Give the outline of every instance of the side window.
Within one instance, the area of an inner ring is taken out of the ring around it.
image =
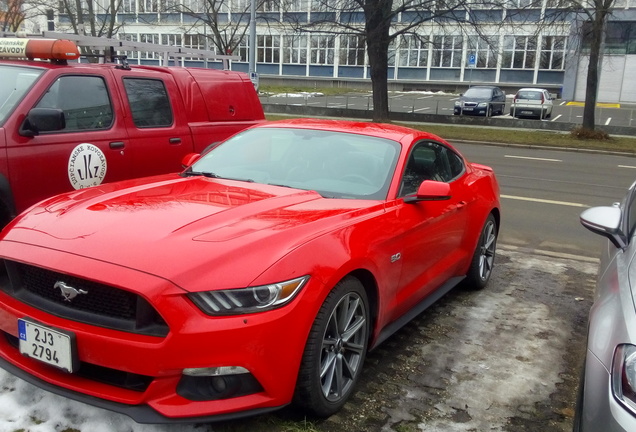
[[[456,178],[464,172],[464,165],[462,159],[456,154],[441,144],[434,142],[421,142],[414,147],[407,162],[400,188],[399,196],[405,196],[415,194],[423,181],[430,180],[445,182],[449,182]]]
[[[111,125],[113,120],[113,111],[107,87],[102,77],[94,76],[62,76],[51,86],[36,106],[38,108],[55,108],[63,110],[66,124],[65,131],[108,129]]]
[[[157,127],[167,127],[172,125],[173,121],[173,115],[168,94],[163,81],[154,79],[124,78],[124,85],[135,126],[140,128]]]

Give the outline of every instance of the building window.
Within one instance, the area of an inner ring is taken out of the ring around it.
[[[279,2],[276,0],[263,0],[259,3],[257,3],[257,11],[260,12],[279,12],[280,8],[279,7]]]
[[[203,1],[201,0],[182,0],[180,9],[185,12],[190,13],[199,13],[204,12]]]
[[[461,67],[463,36],[445,36],[434,36],[433,41],[433,56],[432,67]]]
[[[231,7],[231,11],[234,13],[242,13],[249,12],[251,5],[251,0],[228,0],[232,2]]]
[[[138,36],[137,34],[131,34],[119,33],[117,37],[121,40],[133,42],[137,42],[139,41]],[[125,51],[120,53],[124,55],[129,59],[134,59],[136,60],[140,58],[139,55],[140,53],[137,51]]]
[[[201,50],[205,49],[205,36],[200,34],[185,34],[183,39],[185,48],[196,49],[201,49]]]
[[[159,10],[159,0],[138,0],[139,10],[140,13],[151,13],[158,12]]]
[[[406,67],[406,66],[415,67],[427,67],[428,63],[428,57],[429,41],[428,37],[423,37],[412,35],[406,35],[401,38],[398,49],[399,53],[399,66]]]
[[[537,46],[536,37],[534,36],[504,36],[502,68],[525,69],[534,69]]]
[[[283,0],[281,3],[281,7],[284,12],[309,12],[309,0]]]
[[[363,36],[347,35],[341,35],[340,40],[339,61],[340,65],[357,66],[361,66],[365,64],[365,45]]]
[[[476,58],[475,68],[497,68],[497,63],[498,41],[498,36],[492,36],[486,37],[474,35],[468,37],[468,47],[467,45],[468,55],[474,54]]]
[[[506,3],[507,7],[511,9],[534,8],[540,8],[542,5],[542,0],[507,0]]]
[[[339,7],[343,7],[339,3],[338,5],[337,0],[309,0],[311,5],[310,9],[313,12],[332,12],[336,11]]]
[[[163,45],[181,47],[182,45],[182,35],[180,34],[162,34],[161,37],[161,44]]]
[[[294,64],[307,64],[307,35],[299,35],[297,36],[283,36],[283,63]]]
[[[310,64],[333,65],[334,63],[334,36],[330,36],[312,35],[310,39]]]
[[[565,59],[566,41],[566,36],[545,36],[542,40],[542,45],[540,57],[540,69],[563,70],[565,66],[564,63]]]
[[[249,57],[249,42],[247,37],[244,37],[237,45],[235,50],[232,54],[240,56],[241,60],[240,61],[244,62],[248,61]]]
[[[264,63],[280,63],[280,36],[276,35],[264,35],[262,36],[257,36],[257,62]]]
[[[124,13],[136,13],[136,0],[122,0],[121,7],[121,11]]]
[[[139,34],[139,41],[143,43],[160,44],[160,34]],[[160,54],[153,52],[140,52],[139,57],[141,59],[158,59],[162,56]]]

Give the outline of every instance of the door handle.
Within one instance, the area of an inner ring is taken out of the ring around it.
[[[181,142],[181,138],[177,138],[179,137],[175,138],[170,138],[169,141],[170,144],[180,144]]]
[[[125,143],[122,141],[118,141],[120,142],[112,142],[108,145],[112,149],[122,149],[125,147]]]

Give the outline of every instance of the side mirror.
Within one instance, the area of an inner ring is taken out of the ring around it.
[[[620,226],[622,217],[622,210],[617,206],[604,206],[600,207],[593,207],[582,212],[580,216],[580,221],[583,226],[596,234],[606,237],[618,248],[624,249],[627,245],[627,239],[625,233],[623,233]]]
[[[28,113],[19,130],[20,135],[30,137],[35,136],[42,132],[58,131],[65,128],[65,118],[63,110],[54,108],[33,108]]]
[[[450,189],[450,185],[447,183],[429,180],[425,180],[419,187],[415,196],[408,196],[404,198],[404,203],[414,203],[422,201],[436,201],[447,200],[451,198]]]
[[[184,169],[190,166],[196,162],[200,157],[201,155],[197,153],[187,153],[182,159],[182,163],[181,161],[182,166]]]

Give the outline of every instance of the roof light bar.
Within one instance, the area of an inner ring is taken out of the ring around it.
[[[0,38],[0,57],[36,59],[53,60],[74,60],[80,57],[79,49],[76,44],[70,40],[56,39],[38,39],[16,38]]]

